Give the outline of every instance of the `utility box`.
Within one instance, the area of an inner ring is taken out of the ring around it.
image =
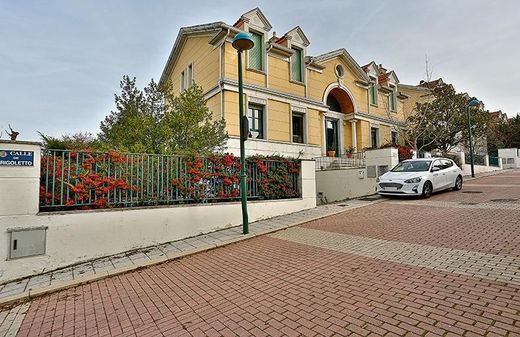
[[[24,228],[7,230],[10,234],[10,242],[9,259],[14,259],[40,255],[44,255],[46,250],[46,235],[47,227],[39,227],[35,228]]]

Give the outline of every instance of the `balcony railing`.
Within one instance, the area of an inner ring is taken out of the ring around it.
[[[314,158],[316,166],[316,170],[330,170],[352,168],[356,168],[365,167],[366,163],[365,162],[364,152],[353,153],[353,154],[349,156],[333,157],[320,157]]]

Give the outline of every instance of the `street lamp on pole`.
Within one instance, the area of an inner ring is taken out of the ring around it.
[[[247,118],[244,114],[243,97],[242,60],[242,51],[248,50],[254,47],[254,42],[250,33],[240,32],[232,39],[232,46],[237,50],[238,60],[238,76],[239,98],[239,113],[240,143],[240,188],[242,212],[242,224],[243,234],[248,234],[249,230],[247,206],[246,168],[245,167],[245,140],[247,139],[249,132],[249,125]]]
[[[472,138],[472,134],[471,115],[471,108],[479,105],[480,101],[476,98],[472,98],[470,102],[469,101],[467,109],[468,129],[468,140],[470,152],[471,172],[471,176],[475,178],[474,167],[474,158]]]

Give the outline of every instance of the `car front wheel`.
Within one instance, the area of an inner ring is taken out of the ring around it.
[[[422,196],[425,198],[429,198],[432,194],[433,190],[433,187],[431,183],[432,182],[426,181],[423,186],[422,192]]]
[[[454,191],[457,191],[462,189],[463,180],[461,176],[460,175],[456,178],[455,185],[453,188]]]

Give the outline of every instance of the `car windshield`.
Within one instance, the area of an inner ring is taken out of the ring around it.
[[[393,172],[415,172],[428,171],[431,163],[431,161],[405,161],[400,163],[391,170]]]

